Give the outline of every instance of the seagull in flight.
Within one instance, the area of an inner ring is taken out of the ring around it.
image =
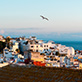
[[[39,16],[43,18],[41,19],[47,19],[45,20],[49,21],[49,19],[41,15]]]

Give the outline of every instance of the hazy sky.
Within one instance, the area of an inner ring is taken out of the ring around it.
[[[48,39],[59,40],[63,40],[68,41],[73,40],[82,41],[82,9],[82,0],[0,0],[0,34],[7,36],[7,35],[14,36],[19,36],[24,35],[26,36],[35,35],[39,38]],[[49,21],[44,20],[39,16],[42,15],[50,19],[49,20]]]

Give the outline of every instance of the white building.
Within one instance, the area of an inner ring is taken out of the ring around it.
[[[6,58],[7,61],[9,61],[9,60],[12,56],[13,52],[11,51],[9,51],[9,50],[6,46],[3,51],[3,57]]]
[[[35,52],[45,53],[43,52],[48,51],[49,51],[50,47],[56,48],[55,47],[56,45],[51,41],[50,43],[50,41],[46,43],[41,40],[37,40],[35,39],[37,38],[33,37],[27,40],[28,41],[22,40],[20,43],[20,47],[22,52],[26,51],[27,50],[31,50]]]
[[[19,49],[19,43],[15,40],[10,40],[11,44],[12,42],[12,48],[11,46],[12,51],[14,51],[15,53],[16,49]]]
[[[19,49],[19,43],[17,42],[16,41],[12,48],[12,49],[15,53],[16,49]]]
[[[69,56],[74,56],[75,55],[75,51],[73,47],[67,47],[64,45],[59,44],[57,48],[58,48],[60,54],[65,54]]]

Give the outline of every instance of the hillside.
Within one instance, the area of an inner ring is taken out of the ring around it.
[[[82,82],[82,70],[77,70],[62,68],[53,68],[39,67],[34,66],[30,68],[27,67],[29,66],[23,67],[25,66],[21,67],[19,66],[15,66],[9,65],[11,66],[5,66],[7,67],[0,68],[0,82]]]

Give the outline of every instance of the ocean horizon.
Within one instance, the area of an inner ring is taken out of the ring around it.
[[[82,41],[66,41],[62,40],[61,42],[59,39],[59,41],[51,39],[42,39],[47,42],[49,41],[53,41],[57,44],[61,44],[67,46],[68,47],[72,47],[76,50],[82,50]]]
[[[76,50],[82,50],[82,41],[54,41],[54,42],[59,44],[66,45],[68,47],[72,47]]]

